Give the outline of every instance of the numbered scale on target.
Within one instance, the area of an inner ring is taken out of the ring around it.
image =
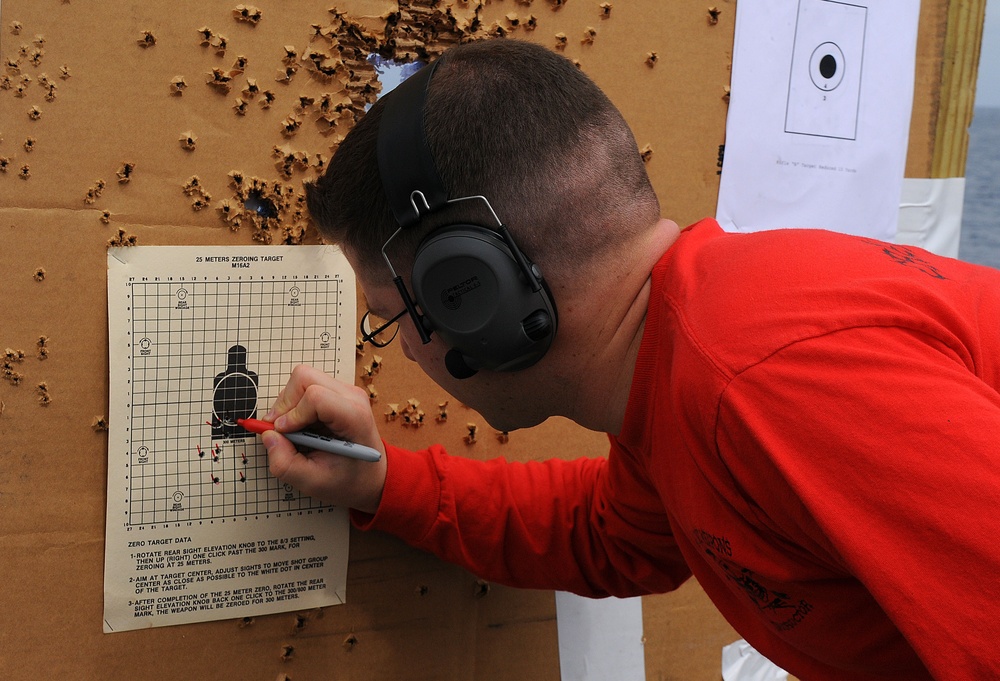
[[[166,524],[247,520],[279,514],[320,511],[323,505],[270,477],[265,451],[256,436],[241,429],[236,420],[255,417],[272,403],[296,364],[307,363],[334,374],[347,343],[340,319],[342,305],[353,304],[353,285],[347,292],[339,275],[290,275],[258,276],[243,274],[196,277],[129,277],[127,284],[128,320],[126,509],[126,526],[135,529]]]

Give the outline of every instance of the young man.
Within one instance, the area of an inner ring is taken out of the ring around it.
[[[352,509],[356,525],[387,531],[489,579],[518,586],[562,589],[593,596],[654,593],[674,589],[693,573],[731,624],[762,653],[804,680],[999,678],[1000,603],[1000,450],[993,440],[1000,423],[1000,273],[911,249],[822,231],[784,230],[749,235],[725,234],[709,219],[682,230],[660,215],[633,138],[618,112],[592,82],[564,58],[527,43],[495,40],[455,47],[439,59],[422,108],[427,144],[450,198],[483,196],[542,275],[559,317],[548,349],[514,372],[480,367],[470,375],[455,370],[450,345],[411,299],[411,269],[419,244],[440,225],[483,218],[478,201],[444,205],[402,230],[386,198],[378,161],[380,121],[395,92],[378,102],[342,143],[326,175],[309,188],[309,210],[326,237],[344,247],[375,314],[388,320],[403,308],[398,336],[405,353],[442,386],[503,431],[534,425],[555,414],[610,435],[610,456],[605,459],[518,464],[452,458],[439,447],[412,453],[381,442],[366,394],[307,367],[297,368],[267,417],[287,432],[320,421],[338,435],[386,452],[378,465],[317,453],[302,454],[277,433],[265,434],[273,474],[309,494]]]

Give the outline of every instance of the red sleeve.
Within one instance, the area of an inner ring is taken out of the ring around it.
[[[520,463],[499,459],[480,461],[449,455],[440,446],[414,453],[387,445],[387,478],[380,507],[374,516],[354,513],[352,517],[358,528],[383,530],[491,581],[520,587],[564,590],[590,596],[628,596],[674,589],[690,575],[678,552],[657,499],[624,464],[624,457],[614,450],[609,461],[601,458]]]
[[[995,649],[1000,636],[1000,618],[995,611],[1000,595],[1000,394],[976,376],[971,356],[948,341],[901,329],[852,329],[791,346],[736,379],[720,413],[723,451],[733,452],[725,463],[761,509],[760,514],[789,545],[809,547],[861,582],[938,680],[1000,678],[1000,657]],[[838,636],[857,640],[862,631],[827,629],[827,644],[836,648]]]

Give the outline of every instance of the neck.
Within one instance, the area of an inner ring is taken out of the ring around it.
[[[591,279],[585,291],[565,292],[560,299],[566,299],[566,320],[561,317],[560,326],[571,346],[563,345],[554,364],[553,403],[560,406],[559,413],[589,429],[616,434],[621,430],[628,402],[635,365],[642,339],[651,287],[651,271],[664,252],[673,244],[679,233],[677,224],[661,219],[642,241],[621,254],[618,268],[608,267],[605,274]]]

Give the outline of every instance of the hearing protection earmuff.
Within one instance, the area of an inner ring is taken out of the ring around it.
[[[556,307],[537,267],[526,258],[484,196],[450,197],[440,177],[424,133],[423,112],[427,89],[437,61],[418,71],[385,96],[377,140],[377,158],[383,189],[400,228],[385,242],[382,252],[409,314],[425,344],[435,332],[451,349],[444,360],[451,375],[460,379],[471,377],[479,370],[514,371],[534,365],[549,349],[557,328]],[[497,223],[494,228],[468,223],[449,224],[428,234],[417,247],[412,270],[412,296],[386,253],[390,243],[403,230],[417,227],[426,216],[454,203],[481,200]]]

